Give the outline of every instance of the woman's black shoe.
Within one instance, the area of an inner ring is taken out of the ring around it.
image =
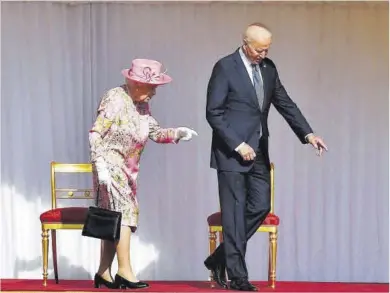
[[[150,286],[147,283],[139,281],[140,282],[131,282],[122,277],[117,274],[115,276],[115,282],[117,286],[117,288],[124,289],[128,288],[131,289],[137,289],[146,288]]]
[[[94,287],[97,288],[102,288],[100,287],[104,286],[110,289],[117,289],[118,287],[116,283],[115,282],[111,282],[104,279],[99,275],[97,274],[95,274],[94,281]]]

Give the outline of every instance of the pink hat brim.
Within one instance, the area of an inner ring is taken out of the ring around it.
[[[147,82],[145,81],[129,75],[129,69],[123,69],[121,72],[124,77],[130,80],[132,80],[140,83],[154,85],[163,85],[171,82],[172,80],[172,79],[169,75],[165,74],[161,74],[160,78],[158,82],[156,81]]]

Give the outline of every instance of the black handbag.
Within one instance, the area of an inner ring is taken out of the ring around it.
[[[88,211],[82,232],[83,237],[84,236],[106,240],[114,242],[120,240],[120,235],[122,215],[120,212],[112,211],[91,206]]]

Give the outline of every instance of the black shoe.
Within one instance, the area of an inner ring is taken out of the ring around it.
[[[208,257],[204,262],[205,265],[207,269],[211,271],[213,279],[219,286],[226,289],[228,288],[225,271],[226,269],[225,265],[223,264],[218,263],[214,262],[212,258]]]
[[[103,286],[110,289],[116,289],[118,288],[115,282],[111,282],[104,279],[98,274],[95,274],[94,279],[94,287],[97,288],[101,288]]]
[[[240,279],[235,279],[231,280],[230,285],[230,289],[234,290],[245,291],[258,291],[257,287],[256,287],[249,282],[246,278],[238,278]]]
[[[147,283],[139,281],[140,282],[131,282],[120,276],[121,275],[116,274],[115,277],[115,282],[118,287],[116,288],[125,289],[127,288],[132,289],[140,289],[149,287],[149,285]]]

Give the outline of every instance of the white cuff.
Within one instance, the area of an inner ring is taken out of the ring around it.
[[[310,133],[308,134],[307,134],[304,138],[306,142],[308,142],[307,138],[309,137],[307,136],[314,135],[314,133]]]
[[[244,142],[243,141],[240,145],[235,148],[235,151],[238,152],[238,150],[246,143]]]

